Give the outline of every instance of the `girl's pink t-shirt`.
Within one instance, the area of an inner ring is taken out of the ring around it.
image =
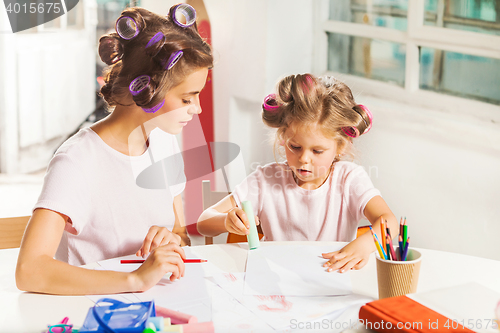
[[[364,210],[367,203],[375,196],[380,196],[380,192],[374,187],[367,173],[362,167],[351,162],[340,161],[335,164],[333,170],[323,185],[314,190],[307,190],[300,187],[295,183],[292,172],[286,163],[272,163],[264,166],[260,166],[241,183],[236,186],[232,194],[239,207],[241,201],[249,200],[252,204],[255,214],[259,217],[266,240],[273,241],[350,241],[354,239],[359,221],[364,218]]]

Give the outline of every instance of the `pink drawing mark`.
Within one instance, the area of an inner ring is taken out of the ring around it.
[[[231,273],[225,273],[224,275],[228,281],[232,282],[236,282],[237,278]]]
[[[265,304],[259,305],[258,308],[259,310],[269,312],[287,312],[293,307],[293,303],[287,301],[285,297],[280,295],[268,296],[256,295],[255,297],[260,300],[263,301],[270,301],[276,305],[278,306],[271,307]]]

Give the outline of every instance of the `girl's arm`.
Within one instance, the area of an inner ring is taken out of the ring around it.
[[[200,216],[198,220],[197,227],[198,231],[203,235],[210,237],[216,236],[225,232],[229,232],[240,235],[248,235],[250,226],[248,219],[245,213],[241,208],[237,207],[236,203],[232,195],[228,195],[216,204],[206,209]],[[255,216],[255,221],[256,225],[259,225],[259,221],[257,216]]]
[[[104,294],[144,291],[152,287],[168,272],[172,272],[171,281],[184,275],[184,265],[181,258],[186,258],[183,251],[177,244],[170,244],[156,249],[139,269],[131,273],[108,271],[91,270],[74,266],[54,259],[55,254],[62,236],[68,217],[47,209],[36,209],[29,222],[22,241],[16,269],[16,284],[20,290],[43,293],[67,295]]]
[[[236,203],[234,199],[230,193],[229,195],[225,197],[219,202],[203,211],[199,218],[197,222],[197,229],[199,233],[205,236],[212,237],[228,231],[225,225],[225,221],[229,211],[237,207]]]
[[[191,245],[191,241],[187,233],[184,214],[182,198],[181,193],[175,197],[173,202],[175,217],[175,223],[172,232],[180,236],[181,237],[181,241],[180,245],[182,246]]]
[[[323,266],[329,266],[328,271],[332,271],[339,270],[341,273],[351,269],[360,269],[367,263],[369,256],[376,248],[372,234],[369,231],[354,240],[338,251],[323,254],[324,259],[330,259]],[[374,231],[378,238],[381,242],[380,219],[386,220],[393,240],[398,234],[398,223],[396,218],[386,203],[381,196],[374,196],[367,204],[364,210],[364,215],[370,222]]]

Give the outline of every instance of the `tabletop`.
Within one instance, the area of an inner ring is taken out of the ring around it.
[[[19,249],[0,250],[0,332],[9,332],[39,333],[50,324],[56,323],[66,316],[70,317],[75,326],[81,326],[89,308],[95,304],[90,298],[83,296],[58,296],[21,292],[16,287],[14,273]],[[424,292],[458,285],[470,282],[475,282],[500,293],[500,285],[498,281],[500,274],[500,261],[447,252],[424,249],[418,249],[422,254],[422,261],[417,292]],[[244,272],[247,258],[248,246],[245,242],[236,244],[220,244],[197,246],[191,248],[195,253],[223,271],[228,272]],[[377,299],[378,295],[375,258],[373,253],[367,265],[360,270],[350,272],[353,293]],[[317,246],[317,245],[334,247],[345,243],[333,242],[261,242],[261,246],[288,244]],[[347,320],[357,315],[356,310],[345,314],[343,320]],[[97,263],[86,266],[90,268],[96,267]]]

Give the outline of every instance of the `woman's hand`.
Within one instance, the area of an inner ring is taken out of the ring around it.
[[[134,279],[134,285],[138,286],[138,291],[145,291],[157,284],[166,273],[173,273],[170,277],[170,281],[174,281],[183,276],[185,267],[182,259],[186,259],[183,249],[177,244],[170,243],[156,248],[151,253],[145,261],[138,269],[131,273]]]
[[[324,264],[323,267],[328,267],[327,271],[331,272],[337,270],[341,273],[345,272],[352,269],[359,269],[366,265],[367,262],[371,253],[371,249],[364,246],[361,242],[355,240],[343,247],[341,250],[322,254],[323,258],[330,260]]]
[[[157,226],[151,226],[145,238],[142,246],[136,253],[137,256],[146,257],[150,252],[159,247],[166,244],[173,243],[179,245],[181,244],[181,238],[178,234],[173,233],[166,228]]]
[[[250,231],[249,232],[250,225],[246,214],[241,208],[235,207],[227,212],[224,224],[226,229],[228,232],[240,235],[248,235]],[[259,220],[257,216],[255,216],[255,224],[259,226]]]

